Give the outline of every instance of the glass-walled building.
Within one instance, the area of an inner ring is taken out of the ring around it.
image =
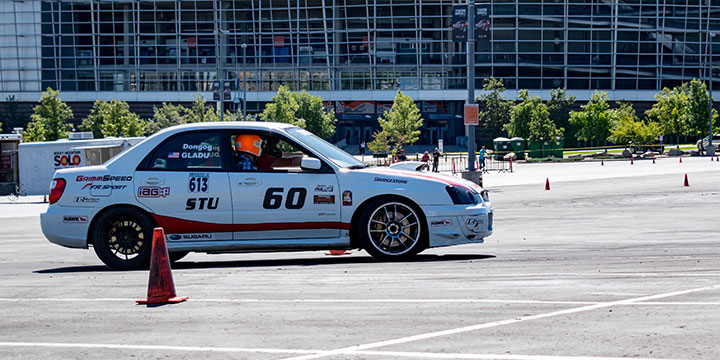
[[[338,137],[353,145],[368,137],[377,126],[376,117],[389,107],[398,88],[416,100],[426,120],[421,142],[453,144],[464,132],[460,116],[467,93],[467,59],[465,43],[452,41],[452,8],[465,2],[437,0],[237,0],[17,0],[0,2],[0,102],[11,94],[22,101],[35,102],[44,88],[61,89],[61,98],[72,103],[116,98],[132,103],[189,102],[197,92],[212,100],[219,73],[227,86],[225,108],[258,112],[281,85],[321,95],[338,116]],[[720,62],[720,0],[496,0],[477,3],[490,5],[490,36],[476,45],[474,76],[479,95],[483,79],[492,76],[504,79],[508,98],[515,98],[520,88],[547,98],[549,89],[565,87],[580,100],[587,100],[594,89],[605,90],[612,100],[651,101],[658,90],[695,78],[706,79],[710,53]],[[720,88],[720,71],[714,69],[715,89]]]

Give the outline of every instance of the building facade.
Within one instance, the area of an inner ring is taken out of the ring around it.
[[[119,99],[134,104],[159,104],[163,102],[190,102],[199,93],[210,99],[224,92],[226,109],[258,113],[283,83],[295,90],[305,90],[322,97],[338,117],[338,139],[353,145],[370,138],[382,111],[389,108],[398,88],[417,101],[425,120],[420,142],[433,145],[440,137],[447,144],[457,144],[464,134],[461,115],[467,95],[467,59],[465,43],[452,41],[453,6],[466,2],[437,0],[1,0],[0,5],[0,101],[11,95],[23,102],[36,102],[44,88],[60,89],[62,99],[72,104],[90,104],[97,99]],[[479,95],[484,77],[504,78],[507,99],[516,98],[519,89],[530,89],[532,94],[548,98],[549,89],[564,87],[579,100],[587,100],[595,89],[608,92],[610,100],[651,101],[659,90],[694,78],[707,79],[711,53],[719,63],[720,59],[720,0],[494,0],[484,2],[490,9],[490,30],[487,39],[476,43],[474,76]],[[720,89],[720,71],[714,70],[715,89]]]

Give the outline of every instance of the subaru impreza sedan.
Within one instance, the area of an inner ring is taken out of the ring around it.
[[[150,257],[153,227],[163,227],[171,260],[176,261],[190,252],[213,253],[363,249],[375,258],[386,261],[407,259],[428,248],[480,242],[492,233],[493,211],[486,191],[476,184],[452,176],[367,166],[342,150],[301,128],[289,124],[256,122],[215,122],[176,126],[159,132],[102,165],[58,170],[52,180],[47,211],[40,216],[43,233],[53,243],[72,248],[93,249],[101,261],[113,269],[147,268]]]

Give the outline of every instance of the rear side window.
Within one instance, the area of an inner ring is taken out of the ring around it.
[[[221,137],[220,133],[214,132],[192,132],[176,136],[161,144],[157,149],[147,165],[148,170],[194,170],[201,169],[210,170],[223,168],[223,163],[221,147]]]

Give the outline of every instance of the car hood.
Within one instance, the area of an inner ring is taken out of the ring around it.
[[[379,176],[386,176],[390,180],[396,179],[400,180],[405,179],[410,179],[424,181],[428,181],[440,183],[447,185],[459,186],[467,188],[476,192],[482,191],[482,188],[477,184],[467,180],[457,177],[438,173],[428,172],[423,172],[403,170],[393,169],[385,167],[369,167],[369,168],[350,170],[350,171]]]

